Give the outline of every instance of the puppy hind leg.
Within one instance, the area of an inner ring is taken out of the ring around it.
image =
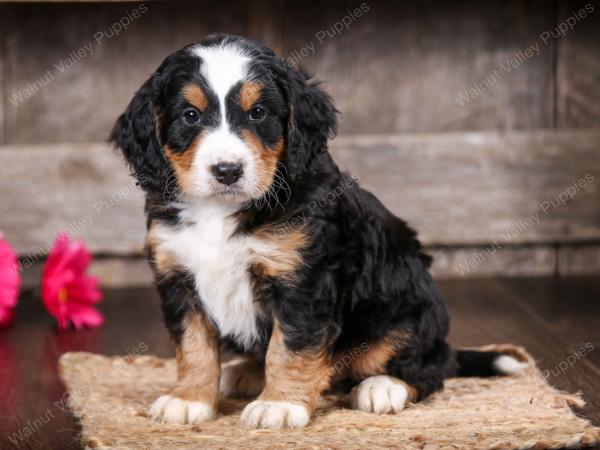
[[[351,392],[351,401],[352,407],[366,412],[383,413],[395,413],[403,409],[407,402],[414,402],[422,399],[443,387],[443,382],[450,357],[450,352],[446,343],[442,341],[435,344],[431,350],[422,353],[409,350],[413,344],[409,335],[394,331],[376,342],[368,345],[366,350],[354,359],[351,370],[352,379],[359,382]]]

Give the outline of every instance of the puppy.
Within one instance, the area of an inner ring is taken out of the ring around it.
[[[174,388],[154,402],[149,413],[160,422],[193,423],[214,419],[219,395],[259,397],[243,410],[240,423],[253,428],[303,427],[308,423],[322,392],[337,382],[352,385],[351,404],[362,412],[395,413],[441,389],[446,376],[486,376],[516,372],[525,365],[513,357],[495,352],[455,351],[447,345],[448,319],[446,307],[428,272],[430,258],[424,254],[415,232],[336,166],[327,150],[327,140],[335,134],[337,112],[330,99],[304,72],[288,65],[269,49],[249,39],[227,35],[215,35],[171,54],[137,92],[124,113],[119,118],[109,139],[121,150],[146,197],[148,257],[162,301],[165,322],[176,345],[178,376]],[[241,362],[220,365],[223,348],[245,356]]]

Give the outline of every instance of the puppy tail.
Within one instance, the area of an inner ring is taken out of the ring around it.
[[[528,362],[519,359],[513,355],[496,351],[458,350],[456,350],[456,376],[461,377],[488,377],[502,375],[511,375],[524,369],[529,366]]]

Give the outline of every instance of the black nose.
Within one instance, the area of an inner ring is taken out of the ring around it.
[[[240,163],[222,162],[212,166],[212,171],[216,179],[221,183],[226,185],[230,185],[236,182],[242,176],[243,172],[243,165]]]

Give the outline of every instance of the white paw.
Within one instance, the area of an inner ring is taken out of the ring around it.
[[[302,405],[285,402],[256,400],[246,406],[241,415],[240,422],[244,425],[253,428],[269,428],[273,429],[284,428],[298,428],[306,426],[311,418],[308,409]]]
[[[264,386],[264,376],[263,371],[254,364],[243,361],[234,361],[223,364],[219,388],[223,396],[228,397],[256,397],[262,390]]]
[[[203,402],[197,401],[188,401],[169,395],[163,395],[156,400],[150,408],[149,415],[156,420],[164,423],[195,424],[213,419],[215,416],[215,410],[209,405]]]
[[[352,408],[367,412],[373,412],[378,414],[387,413],[396,413],[403,410],[408,397],[408,392],[404,384],[392,377],[384,375],[370,377],[364,380],[352,390],[351,397]]]

